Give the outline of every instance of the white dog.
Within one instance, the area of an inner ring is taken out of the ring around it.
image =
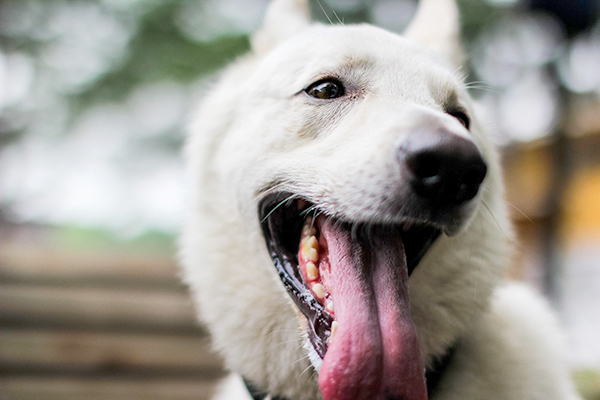
[[[510,256],[511,229],[504,207],[502,179],[497,155],[485,133],[460,75],[457,8],[451,0],[423,0],[415,19],[402,37],[369,25],[329,26],[310,23],[304,0],[274,0],[268,11],[263,28],[252,37],[252,52],[228,68],[202,105],[187,148],[194,197],[182,244],[182,255],[187,277],[216,348],[233,374],[221,394],[223,399],[353,400],[430,399],[483,400],[577,399],[566,368],[560,331],[545,303],[524,288],[503,281]]]

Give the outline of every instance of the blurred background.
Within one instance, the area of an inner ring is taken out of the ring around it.
[[[206,334],[195,321],[193,305],[177,274],[175,240],[184,215],[184,174],[180,151],[191,111],[218,69],[249,49],[248,34],[258,27],[268,0],[7,0],[0,2],[0,400],[46,399],[139,399],[206,400],[222,373],[219,359],[210,352]],[[492,135],[503,151],[509,206],[519,234],[517,255],[509,272],[512,278],[531,283],[556,309],[567,332],[570,365],[586,400],[600,400],[600,39],[599,5],[597,0],[462,0],[463,28],[469,58],[468,79],[472,94],[488,109]],[[415,12],[415,0],[322,0],[310,3],[315,18],[322,21],[369,22],[400,33]]]

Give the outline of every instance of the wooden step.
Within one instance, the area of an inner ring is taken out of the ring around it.
[[[208,400],[215,389],[215,381],[187,379],[176,379],[154,378],[150,379],[88,378],[83,379],[46,377],[0,377],[0,398],[16,400],[81,400],[85,399],[96,400]]]
[[[5,325],[48,327],[73,327],[93,329],[180,331],[194,332],[200,331],[191,297],[185,289],[176,290],[146,290],[118,287],[44,286],[46,285],[4,283],[0,283],[0,321]]]
[[[60,374],[117,374],[135,373],[139,375],[173,375],[178,374],[187,376],[216,375],[221,368],[221,361],[211,350],[208,336],[187,336],[160,334],[140,334],[80,332],[72,331],[50,330],[3,329],[0,332],[0,369],[3,374],[18,374],[23,373],[44,374],[54,372]]]
[[[108,285],[134,287],[162,286],[178,288],[182,286],[179,276],[180,272],[174,256],[154,256],[138,254],[118,253],[82,253],[47,247],[38,247],[27,244],[6,242],[0,245],[0,280],[6,282],[30,282],[63,284],[100,285]]]

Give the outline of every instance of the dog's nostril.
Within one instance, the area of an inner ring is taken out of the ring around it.
[[[479,190],[479,187],[485,178],[485,176],[487,173],[487,166],[483,163],[474,163],[463,175],[460,180],[460,185],[463,190],[465,194],[465,199],[470,200],[476,195]]]
[[[412,175],[411,183],[415,191],[421,196],[426,197],[431,195],[435,192],[437,187],[441,184],[441,177],[440,175],[442,166],[441,161],[436,152],[422,151],[423,152],[409,153],[405,160],[407,166]]]
[[[471,166],[460,178],[456,201],[466,201],[470,200],[475,197],[478,191],[479,187],[483,181],[487,172],[487,168],[484,164],[480,164],[476,163]]]
[[[407,163],[409,167],[415,175],[424,180],[437,179],[440,171],[441,164],[436,154],[426,152],[422,152],[411,157],[407,158]]]
[[[436,207],[456,206],[475,198],[487,172],[487,168],[476,145],[472,141],[443,130],[415,132],[399,150],[399,160],[406,171],[410,186],[413,192]]]

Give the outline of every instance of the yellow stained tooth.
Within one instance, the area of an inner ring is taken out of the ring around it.
[[[311,250],[315,250],[307,246],[305,241],[304,240],[301,244],[301,249],[302,257],[310,261],[316,262],[316,260],[312,260],[311,255]]]
[[[310,261],[315,262],[318,260],[318,241],[315,235],[305,238],[301,242],[302,252],[302,256]]]
[[[310,248],[318,249],[318,241],[316,237],[316,236],[313,235],[309,237],[306,243],[306,246]]]
[[[314,283],[311,288],[316,297],[320,300],[323,300],[325,297],[326,293],[325,289],[323,285],[319,283]]]
[[[314,248],[309,248],[304,254],[307,259],[313,262],[316,262],[318,259],[318,253],[316,249]]]
[[[317,280],[319,277],[319,271],[315,264],[312,262],[308,262],[306,265],[306,270],[307,276],[309,280]]]
[[[331,301],[326,304],[326,310],[331,313],[335,311],[334,305],[335,304]]]
[[[329,343],[331,343],[333,339],[338,327],[338,323],[337,321],[333,321],[331,327],[331,331],[329,341]]]
[[[314,235],[316,234],[316,230],[314,227],[310,226],[304,226],[302,231],[302,235],[305,237],[309,237]]]
[[[305,221],[302,231],[303,236],[308,236],[313,235],[317,232],[316,231],[313,225],[313,221],[312,217],[308,217]]]

